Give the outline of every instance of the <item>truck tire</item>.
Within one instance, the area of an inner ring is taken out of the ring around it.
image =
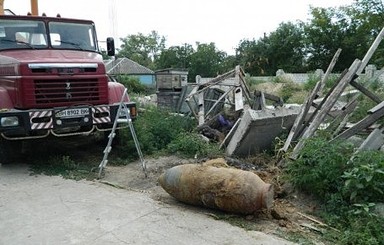
[[[3,164],[8,164],[13,162],[19,158],[21,153],[22,145],[22,141],[12,141],[1,139],[0,140],[0,163]]]

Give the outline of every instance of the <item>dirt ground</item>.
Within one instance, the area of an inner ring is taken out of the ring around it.
[[[320,220],[312,215],[318,207],[315,201],[310,198],[295,191],[281,180],[281,170],[277,168],[273,162],[264,162],[268,159],[262,156],[253,158],[248,161],[243,161],[232,159],[226,159],[228,164],[233,167],[254,172],[260,176],[265,182],[273,184],[275,189],[275,195],[274,206],[271,210],[245,216],[225,213],[217,210],[213,210],[205,208],[201,208],[201,212],[208,213],[216,219],[221,219],[248,230],[256,230],[269,234],[273,234],[300,244],[326,244],[321,241],[321,236],[326,227]],[[144,160],[147,168],[147,178],[143,172],[141,162],[135,162],[125,166],[108,166],[105,170],[105,174],[100,182],[117,187],[145,193],[151,196],[154,200],[163,202],[172,205],[178,205],[189,206],[176,200],[163,190],[157,181],[158,177],[167,169],[177,165],[191,163],[199,163],[204,160],[188,159],[184,159],[174,156],[161,157]]]
[[[238,159],[226,158],[227,163],[232,167],[254,172],[267,183],[273,184],[275,191],[274,207],[268,211],[264,211],[251,215],[236,215],[206,208],[197,209],[204,213],[208,214],[214,218],[225,221],[248,230],[254,230],[275,235],[288,240],[301,244],[327,244],[322,237],[325,229],[329,229],[320,219],[314,216],[314,212],[319,209],[319,205],[309,197],[297,192],[288,184],[284,182],[282,175],[281,170],[277,165],[275,160],[266,155],[261,155],[248,159]],[[132,162],[127,165],[121,166],[114,165],[113,157],[107,166],[101,179],[97,180],[104,184],[119,188],[145,193],[154,200],[170,205],[182,206],[186,208],[196,209],[196,207],[191,207],[178,201],[165,192],[158,183],[158,178],[165,170],[177,165],[192,163],[200,163],[209,159],[185,159],[175,156],[170,156],[154,158],[148,158],[144,156],[147,169],[147,178],[142,169],[142,164],[140,161]],[[52,152],[63,155],[75,152],[71,157],[74,161],[93,161],[98,165],[102,158],[102,151],[104,148],[99,144],[89,143],[89,138],[84,141],[80,140],[73,141],[68,145],[42,142],[41,144],[34,144],[40,146],[44,143],[44,148],[53,154]]]

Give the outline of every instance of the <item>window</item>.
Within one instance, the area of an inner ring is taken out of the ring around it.
[[[48,44],[46,36],[46,30],[44,22],[40,21],[26,20],[0,20],[0,49],[29,49],[46,48]]]
[[[61,22],[50,22],[49,25],[50,31],[50,35],[51,43],[53,48],[64,49],[71,49],[82,50],[97,51],[96,38],[94,34],[95,32],[94,26],[90,24],[69,23]]]

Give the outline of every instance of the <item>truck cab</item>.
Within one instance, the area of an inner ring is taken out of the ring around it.
[[[125,86],[108,77],[99,47],[94,23],[90,21],[57,17],[33,16],[0,15],[0,147],[3,152],[11,142],[54,136],[69,136],[81,134],[88,134],[98,131],[107,131],[111,129],[116,118],[124,115],[116,115],[122,96],[132,118],[136,117],[136,106],[134,102],[130,102],[128,96],[124,94]],[[114,55],[114,48],[113,39],[108,38],[108,53]],[[7,160],[0,157],[0,162]]]

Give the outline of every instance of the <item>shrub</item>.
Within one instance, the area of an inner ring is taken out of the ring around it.
[[[285,102],[286,102],[294,95],[303,90],[302,89],[300,85],[301,84],[297,84],[293,82],[285,82],[287,83],[283,83],[282,89],[280,90],[279,95],[283,100]]]
[[[287,167],[287,173],[289,174],[291,182],[297,187],[306,192],[311,193],[320,198],[326,198],[328,193],[332,193],[340,191],[344,181],[342,177],[343,174],[346,169],[346,164],[353,152],[353,147],[352,145],[340,142],[329,145],[328,141],[322,138],[312,138],[306,141],[299,158],[295,161],[290,163]]]
[[[177,153],[187,157],[193,157],[196,155],[200,157],[208,157],[212,158],[222,156],[223,152],[220,150],[218,145],[204,141],[200,135],[195,133],[180,133],[168,146],[168,153]]]
[[[139,78],[134,76],[123,75],[119,75],[117,78],[117,80],[121,83],[127,88],[130,93],[141,94],[146,94],[148,91],[148,87],[143,84],[141,84]]]
[[[294,186],[315,195],[323,205],[323,211],[321,214],[326,221],[331,225],[343,231],[336,234],[328,233],[333,244],[341,244],[345,245],[356,244],[379,245],[384,243],[384,233],[382,232],[384,225],[384,218],[377,215],[372,210],[376,202],[383,202],[384,178],[384,153],[375,151],[363,151],[359,152],[350,160],[353,153],[353,146],[344,142],[339,142],[330,144],[326,138],[317,137],[306,141],[298,159],[294,162],[290,162],[286,169],[290,179]]]
[[[361,151],[355,156],[350,164],[352,165],[351,169],[345,172],[342,177],[344,178],[345,182],[343,190],[345,195],[349,197],[350,201],[354,203],[369,202],[384,202],[384,155],[382,152],[374,151]]]
[[[141,113],[134,122],[134,126],[140,145],[142,152],[146,154],[153,154],[167,149],[167,145],[175,139],[177,138],[180,133],[192,132],[192,130],[195,126],[195,122],[190,118],[188,117],[170,113],[163,109],[153,108]],[[121,143],[118,147],[119,151],[119,156],[128,158],[133,157],[137,157],[134,141],[133,141],[130,130],[127,128],[121,131]]]

